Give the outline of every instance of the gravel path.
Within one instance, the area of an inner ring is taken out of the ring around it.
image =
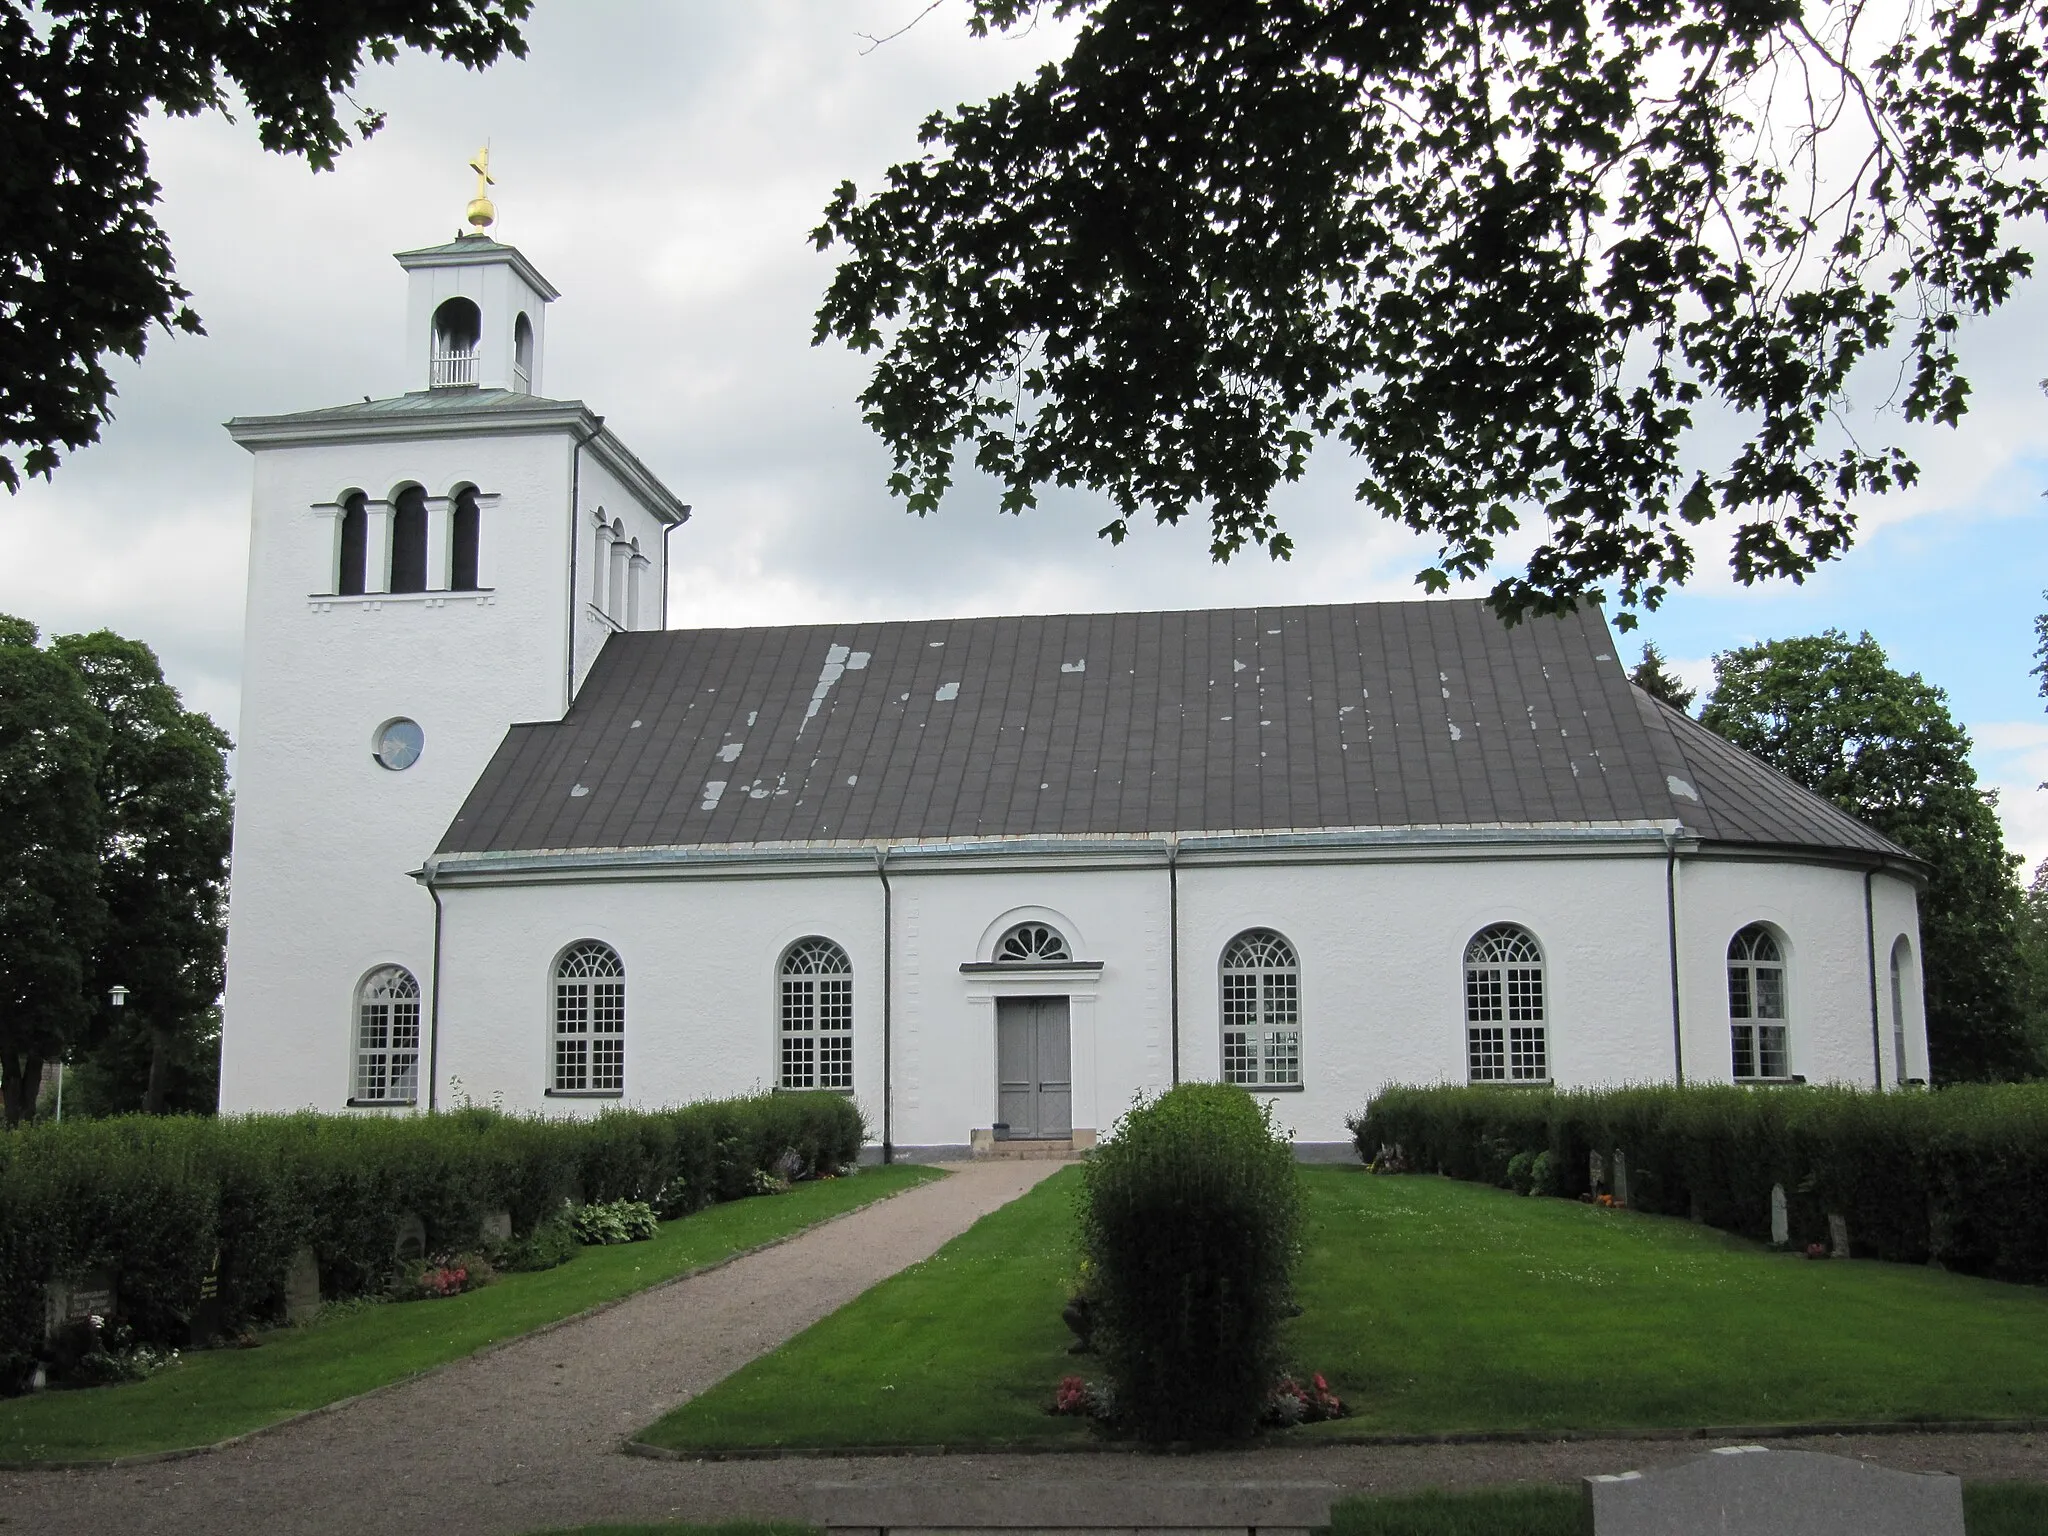
[[[1712,1442],[1607,1440],[1546,1444],[1311,1448],[1168,1457],[1120,1453],[672,1462],[620,1455],[619,1440],[940,1245],[1057,1169],[1055,1162],[976,1163],[723,1268],[640,1296],[588,1320],[516,1344],[212,1455],[115,1470],[0,1474],[0,1526],[43,1533],[205,1532],[210,1536],[332,1532],[499,1536],[596,1521],[803,1518],[817,1482],[983,1483],[987,1480],[1186,1484],[1248,1480],[1328,1481],[1354,1493],[1574,1479],[1588,1473],[1644,1468],[1696,1455]],[[1772,1441],[1915,1470],[1951,1470],[1968,1478],[2048,1480],[2048,1434],[1914,1434]]]

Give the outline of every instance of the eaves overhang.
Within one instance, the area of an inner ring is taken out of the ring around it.
[[[437,246],[396,253],[394,259],[407,271],[423,268],[473,267],[497,264],[509,266],[533,289],[550,303],[560,297],[559,292],[518,248],[485,238],[458,236],[455,241]]]
[[[1675,822],[1320,829],[935,840],[884,840],[435,854],[417,876],[438,889],[466,885],[753,877],[871,876],[879,865],[893,874],[1103,870],[1179,866],[1439,861],[1510,858],[1649,856],[1692,851],[1699,842]]]

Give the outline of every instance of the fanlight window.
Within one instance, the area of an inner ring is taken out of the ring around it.
[[[571,947],[557,964],[554,983],[554,1038],[553,1091],[565,1093],[623,1093],[625,1002],[625,971],[615,951],[601,943],[587,941]]]
[[[452,509],[449,587],[455,591],[473,591],[479,588],[480,509],[477,489],[469,485],[457,492]]]
[[[427,590],[428,556],[428,515],[425,490],[414,484],[403,489],[395,500],[391,524],[390,567],[390,591],[394,593],[415,593]]]
[[[853,980],[851,964],[843,948],[828,939],[813,937],[799,941],[786,954],[781,967],[780,1028],[780,1086],[786,1089],[851,1089],[853,1085]]]
[[[1037,963],[1067,961],[1072,958],[1067,942],[1057,930],[1045,924],[1023,923],[1011,928],[998,944],[995,958],[1000,962],[1017,963]]]
[[[356,1044],[352,1102],[363,1104],[410,1104],[416,1101],[421,1018],[420,989],[415,977],[403,967],[385,966],[370,973],[358,987],[355,1012]]]
[[[1739,1081],[1785,1080],[1790,1074],[1787,1040],[1783,952],[1775,935],[1763,925],[1753,924],[1738,932],[1730,943],[1728,955],[1729,1005],[1731,1025],[1733,1076]]]
[[[1469,944],[1464,958],[1469,1077],[1472,1082],[1543,1082],[1549,1078],[1544,960],[1532,935],[1514,924],[1498,924],[1481,931]]]
[[[1227,1082],[1249,1086],[1292,1086],[1301,1084],[1301,1047],[1298,958],[1286,939],[1270,930],[1251,930],[1233,939],[1222,958],[1222,1038],[1223,1076]]]
[[[368,525],[367,500],[362,492],[350,494],[343,505],[338,552],[338,566],[335,588],[337,595],[361,595],[366,591],[367,579]]]

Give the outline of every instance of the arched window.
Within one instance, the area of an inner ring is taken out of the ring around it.
[[[604,609],[611,618],[623,625],[626,615],[626,585],[628,565],[633,550],[624,532],[622,522],[614,520],[611,531],[610,562],[608,594]]]
[[[1729,1007],[1731,1023],[1733,1076],[1739,1081],[1785,1080],[1790,1076],[1785,1003],[1784,961],[1778,938],[1762,924],[1753,924],[1736,933],[1728,952]]]
[[[371,972],[357,987],[355,1014],[355,1054],[351,1102],[358,1104],[412,1104],[417,1097],[421,1007],[419,986],[413,975],[401,966],[383,966]]]
[[[1465,987],[1468,1042],[1468,1071],[1471,1082],[1539,1082],[1549,1080],[1544,961],[1533,936],[1517,925],[1499,924],[1484,929],[1469,942],[1465,957]]]
[[[1069,961],[1072,957],[1067,942],[1057,929],[1041,923],[1021,923],[1008,930],[996,946],[995,958],[998,962],[1029,963]]]
[[[430,386],[474,385],[477,381],[477,350],[481,333],[481,312],[471,299],[457,296],[446,300],[436,309],[433,319],[433,352],[430,371]]]
[[[812,936],[792,945],[782,960],[780,982],[780,1086],[786,1089],[851,1089],[853,1085],[853,977],[849,959],[841,947],[828,939]]]
[[[1914,1076],[1909,1060],[1907,1017],[1908,997],[1914,995],[1911,978],[1912,955],[1910,942],[1903,934],[1895,941],[1890,958],[1890,980],[1896,1081],[1902,1085]]]
[[[427,514],[425,492],[415,484],[401,491],[395,502],[391,534],[390,591],[394,593],[425,592],[427,584]]]
[[[479,586],[480,513],[477,490],[467,485],[457,493],[452,514],[450,536],[450,589],[456,591],[475,591]]]
[[[591,605],[601,612],[605,611],[609,583],[611,538],[611,525],[602,506],[596,511],[592,562],[592,584],[590,598]]]
[[[555,969],[553,1091],[563,1093],[623,1094],[625,1003],[625,972],[617,953],[605,944],[587,940],[564,952]]]
[[[521,393],[532,393],[533,356],[533,328],[527,315],[522,311],[516,318],[514,329],[514,389]]]
[[[1249,1086],[1287,1086],[1301,1083],[1299,981],[1298,959],[1290,944],[1274,931],[1258,929],[1241,934],[1226,947],[1222,959],[1222,1052],[1224,1081]]]
[[[340,595],[361,595],[366,588],[368,524],[366,496],[359,492],[349,495],[343,505],[339,541],[337,577],[334,590]]]

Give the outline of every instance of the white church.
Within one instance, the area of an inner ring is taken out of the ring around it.
[[[407,394],[228,424],[255,466],[221,1096],[224,1111],[421,1112],[468,1102],[566,1115],[781,1089],[851,1094],[880,1156],[945,1159],[1018,1141],[1087,1146],[1138,1096],[1186,1080],[1223,1080],[1270,1097],[1305,1158],[1347,1151],[1346,1122],[1382,1084],[1840,1083],[1885,1088],[1927,1077],[1914,860],[1886,839],[1633,688],[1598,612],[1504,627],[1476,600],[699,629],[668,613],[669,558],[690,559],[689,509],[583,403],[543,393],[550,284],[519,250],[490,238],[483,202],[475,233],[397,256],[409,279]]]

